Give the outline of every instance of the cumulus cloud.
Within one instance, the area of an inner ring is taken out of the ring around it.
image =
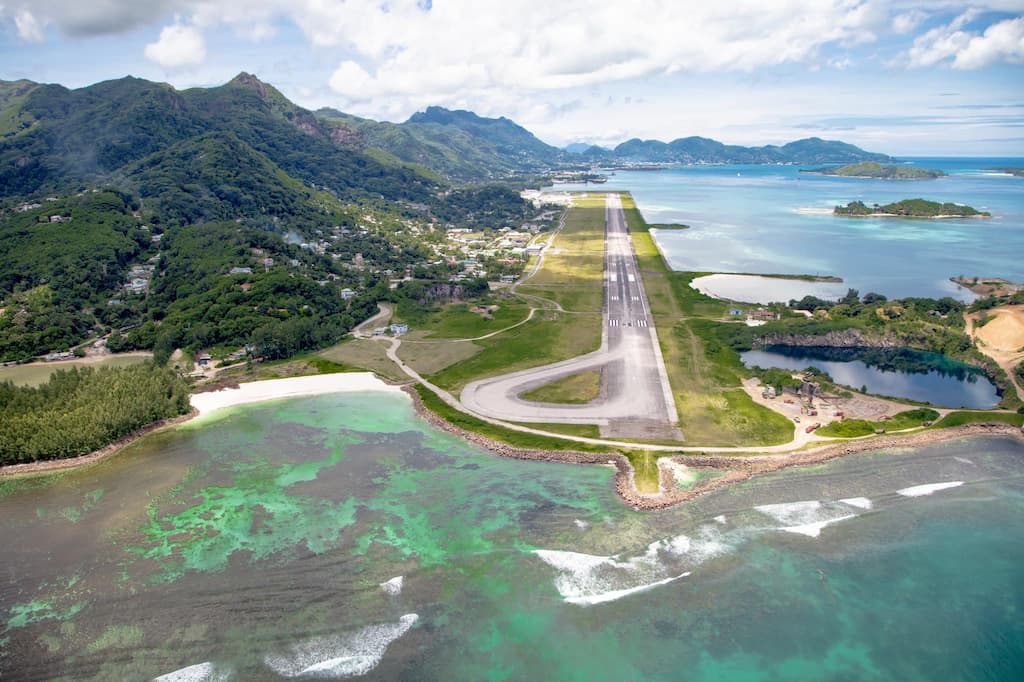
[[[911,68],[927,67],[949,60],[953,68],[969,70],[981,68],[1002,61],[1017,63],[1024,61],[1024,17],[1002,20],[987,27],[983,32],[973,31],[966,28],[977,15],[976,11],[970,10],[958,16],[948,24],[934,28],[916,38],[912,46],[900,59]]]
[[[956,54],[953,64],[954,68],[967,69],[981,68],[1000,61],[1019,63],[1024,62],[1024,16],[1015,19],[1002,21],[988,27],[982,35],[972,36],[964,48]]]
[[[43,29],[36,17],[30,12],[25,10],[21,10],[14,14],[13,20],[18,34],[21,39],[30,42],[41,42],[43,39]]]
[[[167,69],[175,69],[199,66],[205,61],[206,55],[205,41],[202,34],[196,27],[183,25],[176,23],[162,29],[159,38],[156,42],[146,45],[144,53],[147,58]]]
[[[915,29],[927,18],[927,14],[920,10],[916,9],[908,12],[897,15],[893,18],[892,25],[893,30],[899,34],[905,34],[909,33]]]

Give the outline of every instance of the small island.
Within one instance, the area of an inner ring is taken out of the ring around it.
[[[918,198],[882,205],[875,204],[870,207],[861,201],[853,201],[844,206],[836,206],[833,213],[838,216],[859,217],[885,217],[938,219],[971,217],[972,218],[991,217],[990,212],[980,211],[970,206],[954,203],[935,202]]]
[[[886,165],[876,162],[861,162],[852,164],[799,171],[801,172],[853,178],[882,179],[907,180],[932,179],[947,176],[943,171],[910,166],[896,165]]]

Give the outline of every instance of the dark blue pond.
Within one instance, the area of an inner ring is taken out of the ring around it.
[[[741,359],[746,366],[770,367],[799,370],[812,365],[828,373],[836,383],[856,388],[866,387],[869,393],[908,399],[945,407],[959,407],[982,409],[994,407],[999,401],[996,388],[981,370],[938,354],[905,349],[891,350],[867,348],[835,348],[771,346],[761,350],[754,350],[741,353]]]

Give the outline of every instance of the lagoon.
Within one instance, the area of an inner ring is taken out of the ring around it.
[[[803,174],[798,166],[694,166],[655,171],[616,171],[600,191],[630,190],[648,223],[683,223],[692,226],[687,230],[655,230],[654,235],[673,269],[680,271],[838,276],[862,294],[875,291],[891,298],[911,296],[974,298],[972,294],[947,280],[957,275],[995,276],[1024,282],[1024,179],[984,170],[989,167],[1024,165],[1021,159],[914,158],[912,163],[949,172],[949,176],[933,180],[891,181]],[[831,208],[856,200],[881,204],[913,197],[965,203],[994,214],[990,220],[851,219],[830,215]],[[580,185],[560,185],[554,189],[579,191]]]
[[[917,450],[865,453],[820,466],[779,472],[659,513],[636,513],[615,497],[610,469],[501,459],[425,424],[402,394],[350,393],[237,408],[222,418],[152,435],[96,466],[49,477],[0,482],[0,542],[7,548],[0,597],[0,676],[4,679],[150,679],[178,671],[178,679],[280,680],[289,677],[445,680],[479,679],[704,680],[755,679],[1021,679],[1024,665],[1024,445],[1006,438],[964,440]]]

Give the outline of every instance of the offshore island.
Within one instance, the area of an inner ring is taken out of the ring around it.
[[[801,170],[802,173],[810,173],[831,176],[866,179],[917,180],[945,177],[946,173],[942,171],[906,165],[886,165],[872,161],[866,161],[857,163],[839,166],[805,170]]]
[[[874,204],[870,207],[861,201],[853,201],[844,206],[835,206],[833,213],[838,216],[859,217],[916,218],[939,219],[962,218],[991,218],[991,213],[984,211],[980,211],[968,205],[948,202],[935,202],[919,198],[915,199],[907,199],[883,205]]]

